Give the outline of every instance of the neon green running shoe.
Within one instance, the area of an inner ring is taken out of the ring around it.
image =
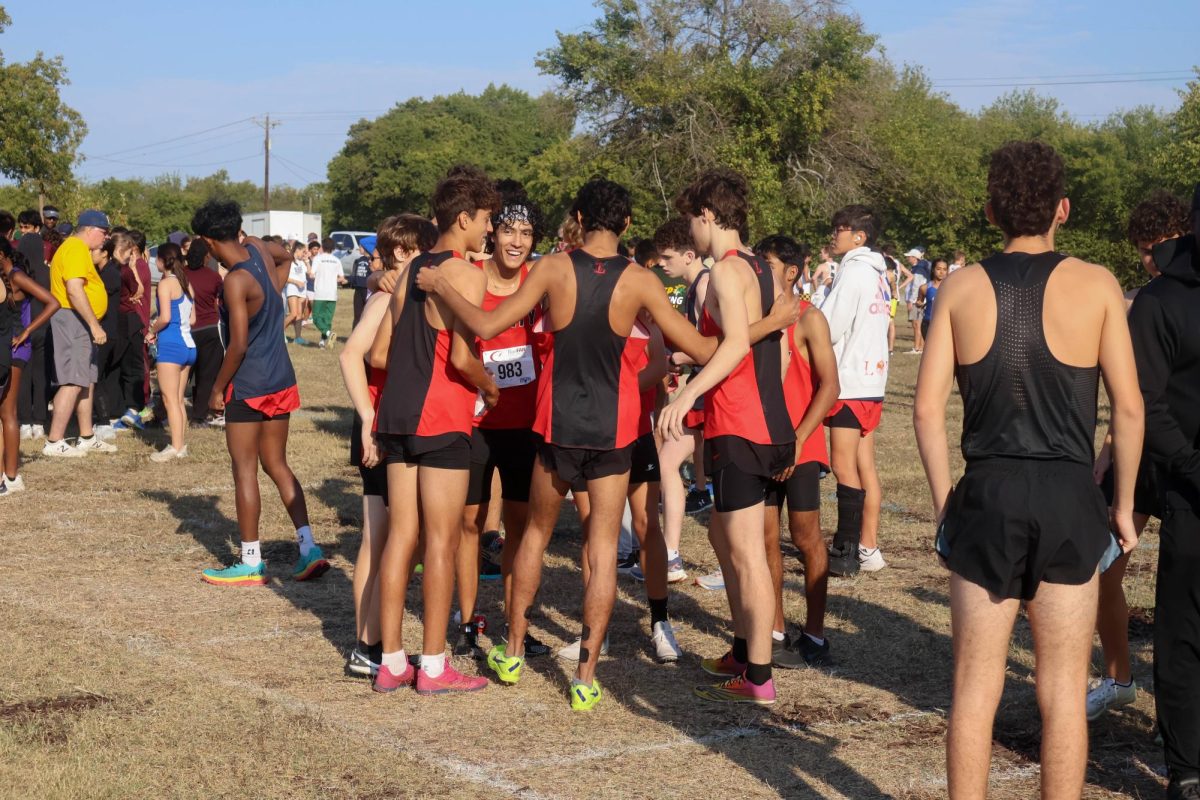
[[[313,545],[307,555],[300,555],[293,572],[293,579],[297,581],[304,581],[314,579],[320,576],[329,569],[329,563],[324,557],[320,547]]]
[[[518,656],[507,657],[505,649],[506,645],[502,643],[493,647],[489,652],[487,658],[488,667],[495,673],[500,681],[509,685],[518,683],[525,658]]]
[[[573,681],[571,687],[571,707],[573,711],[591,711],[602,698],[602,690],[598,680],[594,679],[590,687],[584,684]]]
[[[265,561],[252,567],[240,562],[225,568],[219,569],[205,569],[202,573],[202,580],[207,583],[220,586],[256,586],[265,585],[267,581],[265,577]]]

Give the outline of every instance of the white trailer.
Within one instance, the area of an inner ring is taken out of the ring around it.
[[[242,222],[243,231],[252,236],[277,235],[287,239],[306,240],[310,233],[322,236],[322,215],[298,211],[273,211],[248,213],[243,215]]]

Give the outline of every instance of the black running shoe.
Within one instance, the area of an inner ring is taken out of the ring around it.
[[[800,633],[796,639],[791,643],[791,647],[800,654],[806,664],[810,666],[826,666],[832,664],[830,643],[827,637],[820,646],[804,633]]]
[[[491,531],[485,531],[481,536],[480,542],[482,550],[488,554],[500,554],[504,545],[504,536],[498,531],[493,530]]]
[[[534,637],[530,634],[526,634],[524,640],[524,653],[525,657],[542,657],[550,654],[551,648]]]
[[[785,639],[781,641],[772,639],[772,665],[777,668],[788,669],[799,669],[807,666],[807,662],[802,653],[796,649],[795,644],[790,638],[785,635]]]
[[[479,574],[479,580],[484,581],[499,581],[502,577],[502,569],[500,565],[495,563],[489,559],[484,559]]]
[[[850,541],[839,543],[834,542],[829,551],[828,569],[830,574],[839,577],[851,577],[857,575],[860,570],[857,542]]]
[[[633,550],[627,557],[618,561],[617,568],[618,574],[627,575],[636,567],[640,565],[640,550]]]
[[[712,498],[707,490],[692,489],[687,495],[685,499],[685,513],[688,515],[696,515],[711,508],[713,504]]]
[[[486,653],[477,641],[477,629],[474,623],[459,625],[459,634],[451,652],[456,656],[469,656],[476,659],[482,659],[486,657]]]

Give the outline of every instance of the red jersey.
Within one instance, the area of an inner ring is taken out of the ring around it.
[[[485,367],[498,385],[500,398],[496,407],[474,418],[474,426],[484,429],[532,429],[535,420],[538,383],[551,337],[544,329],[542,308],[538,306],[524,318],[492,339],[486,340],[477,339],[477,351]],[[481,307],[484,311],[491,311],[509,297],[486,292]],[[528,273],[528,265],[522,264],[518,283],[523,283]],[[482,270],[484,262],[475,262]]]
[[[813,382],[811,366],[794,342],[794,325],[787,328],[786,335],[790,356],[789,365],[784,377],[784,396],[793,429],[797,427],[808,410],[818,386]],[[828,468],[829,462],[824,426],[819,424],[802,446],[798,454],[796,464],[815,462]],[[801,315],[812,305],[801,299]]]

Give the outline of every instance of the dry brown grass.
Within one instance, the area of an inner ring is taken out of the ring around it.
[[[190,460],[160,467],[147,460],[162,431],[120,441],[121,453],[70,464],[42,458],[26,446],[28,491],[0,504],[0,555],[10,568],[0,592],[4,626],[0,634],[0,797],[405,797],[412,796],[627,797],[739,795],[754,797],[936,798],[944,795],[943,751],[951,658],[946,576],[930,552],[932,533],[927,491],[909,423],[917,357],[897,354],[879,446],[886,500],[881,539],[891,567],[881,573],[831,582],[828,628],[837,665],[828,671],[777,672],[780,702],[769,710],[716,707],[692,699],[700,656],[721,652],[729,636],[724,596],[687,584],[672,592],[672,611],[685,657],[677,666],[657,666],[649,659],[641,586],[623,579],[613,622],[613,650],[598,669],[609,696],[592,715],[571,715],[564,695],[570,671],[552,659],[532,663],[518,687],[491,686],[481,695],[461,697],[376,696],[341,670],[354,633],[349,580],[358,540],[359,479],[347,462],[349,412],[332,354],[313,348],[295,353],[305,408],[293,418],[289,455],[307,494],[314,529],[334,568],[316,584],[295,584],[286,577],[295,552],[290,527],[270,484],[264,480],[263,536],[272,584],[262,590],[223,590],[201,584],[197,570],[235,557],[236,541],[231,480],[222,435],[215,431],[189,431]],[[1152,696],[1144,692],[1135,706],[1094,723],[1086,798],[1158,796],[1161,756],[1154,744]],[[1037,795],[1038,724],[1028,628],[1020,622],[1011,653],[1009,680],[995,731],[993,798],[1028,798]],[[548,559],[536,633],[554,645],[579,635],[578,529],[574,516],[566,513]],[[1135,554],[1127,585],[1138,616],[1133,625],[1136,679],[1149,688],[1155,536]],[[684,557],[694,575],[716,568],[701,525],[687,522]],[[789,548],[787,610],[793,621],[803,617],[802,581]],[[497,626],[498,588],[484,585],[480,604]],[[419,641],[419,616],[411,614],[405,626],[410,647]],[[349,299],[339,307],[338,332],[348,332]],[[419,613],[420,591],[414,583],[409,608]],[[823,509],[828,530],[835,512],[829,501]],[[832,500],[832,478],[822,488]]]

